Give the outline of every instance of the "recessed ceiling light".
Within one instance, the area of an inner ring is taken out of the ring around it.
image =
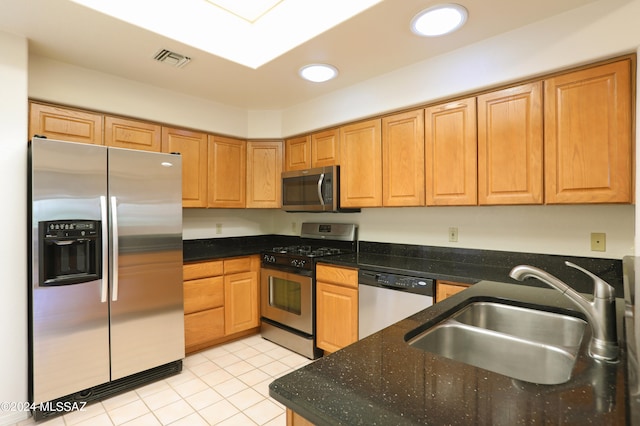
[[[422,36],[437,36],[446,34],[454,31],[461,27],[466,22],[467,16],[467,11],[463,6],[456,4],[444,4],[434,6],[420,12],[411,20],[411,30],[416,34]]]
[[[309,81],[316,82],[324,82],[332,79],[336,77],[339,71],[334,66],[326,64],[311,64],[303,67],[298,71],[301,77]]]

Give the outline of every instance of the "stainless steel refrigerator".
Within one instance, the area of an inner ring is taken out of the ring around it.
[[[31,402],[38,403],[70,399],[84,401],[100,398],[181,370],[184,356],[184,333],[182,279],[182,244],[181,159],[179,155],[130,150],[52,140],[34,137],[29,145],[30,243],[31,272],[29,281],[30,392]]]

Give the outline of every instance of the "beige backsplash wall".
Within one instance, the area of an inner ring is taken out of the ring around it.
[[[633,253],[634,237],[635,205],[577,205],[573,206],[521,206],[391,208],[363,209],[362,213],[336,214],[287,213],[274,210],[248,210],[184,209],[184,239],[256,235],[272,233],[288,235],[299,235],[301,222],[345,222],[359,224],[359,240],[452,247],[610,258],[620,258]],[[590,250],[590,232],[606,232],[606,252],[595,252]],[[448,242],[448,227],[458,227],[458,243]],[[216,223],[222,224],[221,234],[216,234]]]

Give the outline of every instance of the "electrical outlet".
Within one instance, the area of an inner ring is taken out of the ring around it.
[[[449,242],[457,242],[458,240],[458,228],[456,227],[450,227],[449,230],[448,234],[449,236]]]
[[[602,252],[606,251],[606,233],[591,233],[591,251],[602,251]]]
[[[216,234],[222,234],[222,224],[220,223],[216,223],[215,227],[216,229]]]

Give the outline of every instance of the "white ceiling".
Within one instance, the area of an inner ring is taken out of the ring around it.
[[[362,81],[560,13],[597,0],[461,0],[456,2],[468,8],[469,16],[466,25],[456,33],[438,38],[421,38],[412,34],[409,28],[410,19],[420,10],[441,2],[433,0],[385,0],[276,58],[255,70],[99,13],[68,0],[0,0],[0,30],[26,36],[29,40],[30,53],[194,96],[209,99],[226,105],[253,110],[271,109],[280,110]],[[297,70],[306,63],[329,62],[341,70],[338,78],[326,83],[311,83],[297,77]],[[154,53],[163,48],[191,57],[192,61],[181,69],[153,61]]]

